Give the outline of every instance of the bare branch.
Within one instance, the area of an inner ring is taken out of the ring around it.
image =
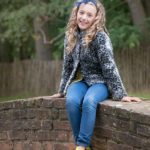
[[[51,40],[49,42],[46,38],[46,35],[42,29],[40,28],[39,27],[39,32],[40,32],[43,38],[43,43],[46,44],[52,44],[64,35],[64,32],[60,33],[59,35],[55,37]]]

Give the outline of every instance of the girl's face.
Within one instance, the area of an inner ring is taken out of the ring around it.
[[[82,30],[86,30],[87,29],[92,25],[95,20],[96,15],[97,11],[96,6],[91,3],[86,3],[88,4],[81,4],[78,10],[77,15],[77,23],[78,27]]]

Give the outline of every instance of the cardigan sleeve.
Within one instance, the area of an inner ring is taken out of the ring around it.
[[[73,61],[71,53],[67,53],[65,49],[66,49],[67,43],[67,39],[65,35],[64,44],[64,49],[63,64],[61,76],[61,79],[59,87],[58,93],[63,93],[64,95],[66,91],[64,91],[66,84],[69,78],[73,68]]]
[[[109,90],[112,95],[113,100],[120,100],[125,96],[127,96],[127,93],[122,82],[120,75],[118,71],[118,69],[115,62],[113,54],[113,50],[112,45],[110,39],[106,33],[104,32],[99,32],[97,36],[97,52],[101,67],[102,71],[102,74],[105,80]]]

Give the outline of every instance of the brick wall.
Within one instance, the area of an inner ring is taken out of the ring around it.
[[[37,98],[0,103],[0,150],[74,150],[74,146],[73,139],[69,123],[66,116],[65,105],[65,99],[51,99],[47,97]],[[138,103],[126,103],[116,102],[108,100],[104,102],[98,107],[97,112],[97,116],[94,134],[92,139],[92,143],[95,150],[150,150],[150,101]]]

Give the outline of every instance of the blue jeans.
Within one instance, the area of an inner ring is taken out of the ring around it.
[[[107,99],[109,95],[108,89],[106,85],[102,83],[98,83],[91,86],[88,86],[85,82],[81,81],[77,82],[74,82],[68,87],[66,97],[66,106],[68,118],[71,124],[75,141],[77,145],[86,147],[90,145],[90,143],[94,128],[96,116],[96,113],[97,105],[101,102]]]

